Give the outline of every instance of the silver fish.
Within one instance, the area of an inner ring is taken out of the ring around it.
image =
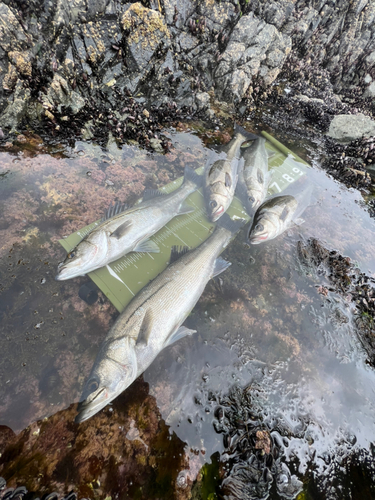
[[[201,178],[193,170],[186,166],[184,180],[182,186],[170,194],[164,194],[159,191],[147,191],[142,202],[113,216],[113,211],[109,210],[109,218],[103,222],[88,234],[67,256],[64,262],[59,265],[56,280],[64,280],[89,273],[114,261],[132,251],[159,253],[158,245],[148,239],[170,221],[175,216],[192,212],[194,208],[184,203],[185,199],[201,185]]]
[[[207,214],[209,219],[213,222],[217,221],[229,207],[233,199],[238,179],[238,174],[240,158],[240,148],[242,143],[246,141],[257,139],[257,136],[248,132],[238,125],[235,125],[235,134],[231,141],[225,146],[224,151],[226,154],[226,158],[217,160],[213,165],[209,165],[205,171],[204,188]]]
[[[246,201],[252,210],[256,210],[264,200],[266,196],[271,174],[268,169],[268,157],[265,145],[266,141],[264,137],[260,137],[243,151],[242,155],[244,159],[244,164],[242,172],[240,176],[240,182],[243,182],[246,189]]]
[[[143,373],[163,349],[180,339],[195,332],[181,325],[197,302],[209,280],[224,271],[230,264],[218,256],[240,228],[239,221],[234,222],[227,215],[222,225],[217,227],[211,237],[194,250],[187,253],[171,264],[156,278],[145,287],[126,307],[110,330],[101,347],[83,391],[75,422],[82,422],[95,414],[131,385],[136,378]]]
[[[251,244],[258,244],[275,238],[286,230],[291,224],[296,212],[298,206],[298,202],[296,198],[290,195],[283,195],[271,198],[261,205],[256,212],[249,232],[248,239]]]

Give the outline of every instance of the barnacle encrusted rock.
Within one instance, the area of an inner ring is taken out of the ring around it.
[[[56,107],[60,113],[63,106],[70,108],[72,113],[75,114],[84,106],[85,100],[76,92],[71,89],[68,83],[64,78],[57,74],[55,74],[50,86],[46,95],[44,95],[43,104],[46,109],[52,109]]]
[[[162,16],[159,12],[143,7],[141,3],[135,3],[130,6],[123,16],[121,21],[122,27],[125,33],[129,33],[126,39],[129,55],[136,70],[140,71],[144,70],[150,61],[157,49],[162,45],[166,47],[170,47],[170,34]]]

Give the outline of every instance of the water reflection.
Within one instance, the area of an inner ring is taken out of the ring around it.
[[[217,451],[224,451],[222,436],[213,431],[214,411],[219,397],[225,395],[235,385],[261,388],[254,395],[259,416],[271,430],[281,421],[291,436],[284,450],[286,459],[298,460],[301,475],[314,469],[317,476],[334,470],[334,457],[339,449],[341,459],[354,449],[369,449],[375,438],[374,415],[374,369],[366,363],[368,356],[356,334],[352,304],[341,294],[330,291],[328,297],[319,294],[317,285],[328,284],[327,279],[305,271],[298,255],[296,242],[313,237],[348,257],[370,276],[375,276],[375,224],[363,207],[361,195],[357,191],[345,189],[316,167],[307,173],[314,187],[314,201],[304,214],[305,223],[289,230],[276,240],[250,249],[245,244],[245,231],[241,232],[222,257],[232,262],[231,268],[208,286],[185,325],[199,332],[164,350],[143,376],[163,418],[170,427],[165,436],[174,432],[185,445],[188,461],[180,465],[193,480],[203,464]],[[0,155],[0,184],[1,236],[0,303],[1,325],[0,348],[0,423],[18,432],[32,422],[56,413],[77,400],[100,344],[117,314],[115,310],[101,294],[98,301],[90,307],[78,298],[78,290],[86,277],[59,284],[52,279],[64,253],[56,240],[99,218],[112,201],[135,200],[145,187],[154,188],[181,175],[185,163],[196,169],[204,164],[210,151],[196,134],[169,130],[174,149],[166,156],[152,155],[133,146],[118,149],[113,142],[105,152],[93,145],[78,142],[73,148],[56,146],[58,153],[46,154],[47,147],[38,155],[14,155],[3,151]],[[108,409],[99,417],[102,430],[107,425]],[[134,427],[130,420],[126,422],[125,437]]]

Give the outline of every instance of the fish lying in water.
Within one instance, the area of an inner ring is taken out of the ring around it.
[[[242,142],[258,139],[258,136],[248,132],[236,124],[235,129],[235,134],[231,141],[225,146],[224,150],[227,158],[218,160],[206,168],[204,176],[204,193],[208,218],[213,222],[217,221],[226,211],[232,202],[238,179],[238,175],[240,159],[240,150]]]
[[[268,156],[265,145],[267,139],[260,137],[243,151],[242,155],[244,160],[243,168],[240,174],[239,184],[243,186],[242,191],[243,196],[242,197],[250,209],[255,210],[259,207],[266,197],[268,186],[272,175],[268,168]]]
[[[181,325],[197,302],[209,280],[229,267],[230,263],[222,259],[219,255],[242,225],[244,221],[233,221],[227,215],[209,238],[193,251],[186,253],[168,266],[164,271],[144,288],[129,304],[115,322],[101,346],[88,380],[85,385],[79,406],[76,422],[82,422],[95,414],[131,385],[136,378],[141,375],[163,349],[180,339],[195,332]],[[171,255],[171,262],[174,256],[175,249]]]
[[[110,217],[90,232],[67,256],[64,262],[59,265],[56,280],[64,280],[83,275],[108,264],[132,251],[159,253],[158,245],[148,239],[166,224],[175,216],[192,212],[194,208],[184,203],[185,199],[200,186],[202,177],[198,175],[189,167],[185,167],[183,185],[170,194],[164,194],[159,191],[147,191],[142,202],[115,215],[109,210]]]
[[[292,221],[296,224],[300,224],[304,222],[299,216],[307,206],[311,189],[307,189],[300,193],[295,197],[291,195],[282,195],[273,197],[266,201],[257,209],[251,226],[249,232],[248,237],[250,244],[258,244],[275,238],[281,234],[292,225]]]

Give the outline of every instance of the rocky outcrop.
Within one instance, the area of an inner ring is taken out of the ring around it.
[[[250,98],[260,89],[269,90],[289,64],[291,56],[318,69],[324,67],[335,92],[345,94],[355,87],[360,96],[371,101],[375,82],[375,4],[366,0],[311,1],[299,0],[259,0],[252,2],[169,0],[146,2],[122,3],[117,0],[78,0],[73,3],[62,0],[41,2],[20,0],[3,0],[0,4],[0,125],[5,131],[18,130],[25,123],[41,118],[57,133],[68,126],[61,118],[76,116],[79,110],[79,117],[68,121],[80,131],[92,120],[93,129],[110,115],[112,110],[118,111],[126,98],[131,97],[146,108],[183,109],[189,113],[198,112],[212,119],[215,114],[215,101],[221,101],[240,106],[244,98]],[[126,136],[137,118],[130,114],[120,122],[121,134]]]
[[[265,87],[269,86],[275,79],[279,73],[285,60],[291,49],[291,38],[287,35],[283,35],[274,25],[266,23],[250,13],[249,15],[241,17],[231,35],[227,46],[221,56],[215,75],[217,84],[221,97],[239,102],[244,96],[255,77],[259,76]]]

